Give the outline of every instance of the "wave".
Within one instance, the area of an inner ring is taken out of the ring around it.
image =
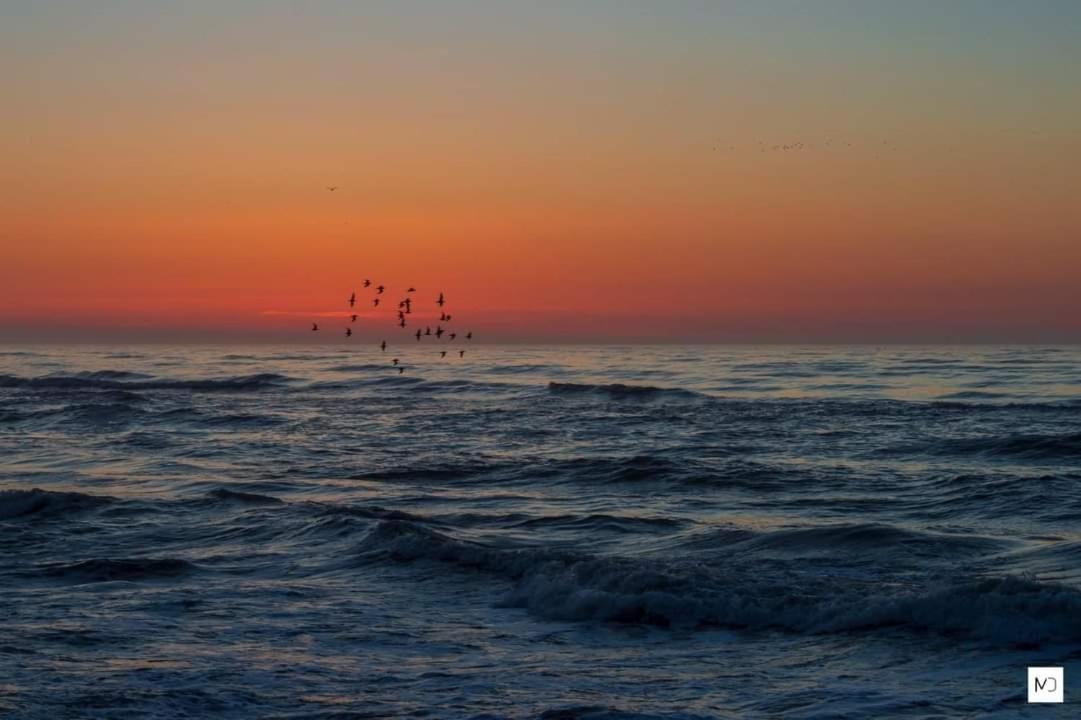
[[[211,499],[217,501],[230,502],[242,504],[257,505],[275,505],[284,504],[284,501],[275,497],[254,493],[231,490],[227,488],[216,488],[206,495]]]
[[[197,571],[197,566],[186,560],[174,558],[137,558],[135,559],[92,559],[74,563],[49,565],[42,568],[41,573],[45,576],[79,583],[87,582],[131,581],[179,577]]]
[[[935,400],[964,400],[968,399],[981,400],[998,400],[1006,398],[1013,397],[1013,395],[1009,393],[973,390],[961,391],[940,395]]]
[[[548,388],[551,393],[562,395],[583,395],[588,394],[605,396],[617,399],[646,399],[660,397],[687,398],[702,398],[707,396],[690,390],[643,385],[629,385],[621,383],[600,384],[553,382],[548,382]]]
[[[18,518],[35,517],[34,518],[64,516],[96,508],[115,501],[113,497],[90,495],[74,492],[60,492],[34,488],[27,490],[0,490],[0,520],[10,520]]]
[[[913,452],[937,455],[968,455],[992,458],[1005,458],[1023,460],[1040,460],[1055,461],[1081,458],[1081,432],[1054,435],[1044,434],[1017,435],[968,438],[949,438],[918,445],[897,446],[879,451],[885,454],[908,454]]]
[[[336,372],[349,373],[354,372],[377,371],[386,372],[389,367],[387,363],[369,363],[365,364],[347,364],[337,365],[326,368],[327,372]]]
[[[257,390],[280,386],[292,380],[286,376],[274,373],[263,373],[233,377],[200,379],[161,379],[135,380],[121,379],[116,376],[106,376],[98,377],[99,373],[72,375],[50,375],[27,378],[0,373],[0,387],[17,388],[51,389],[156,390],[184,390],[200,392],[228,392]]]
[[[361,563],[435,561],[500,577],[513,584],[497,605],[522,608],[539,617],[554,620],[628,623],[673,627],[724,627],[757,630],[775,629],[809,634],[875,631],[884,627],[975,638],[1008,645],[1038,645],[1045,642],[1081,642],[1081,591],[1067,586],[1015,577],[965,579],[941,586],[918,588],[787,571],[770,574],[768,567],[754,564],[714,566],[694,561],[664,561],[645,558],[601,557],[544,548],[500,548],[455,538],[419,524],[405,521],[382,521],[371,529],[358,548]]]
[[[586,515],[577,515],[573,514],[535,517],[519,520],[507,526],[511,528],[526,529],[534,529],[539,528],[551,530],[582,532],[612,532],[630,534],[663,532],[675,530],[685,525],[685,521],[673,518],[659,517],[648,517],[595,513]]]
[[[805,554],[811,552],[889,552],[898,550],[931,557],[956,556],[960,554],[981,554],[997,550],[1011,542],[983,536],[929,533],[878,523],[856,523],[781,530],[760,534],[745,541],[741,551],[765,550],[790,554]]]

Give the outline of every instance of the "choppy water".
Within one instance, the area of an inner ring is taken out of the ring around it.
[[[376,348],[274,347],[0,348],[0,713],[16,717],[468,717],[554,718],[713,717],[1074,717],[1081,694],[1081,348],[741,348],[707,347],[504,348],[476,345],[463,361],[404,355],[410,371],[397,377]],[[1026,665],[1066,665],[1066,706],[1025,704]]]

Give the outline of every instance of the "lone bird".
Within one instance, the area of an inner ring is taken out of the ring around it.
[[[387,345],[385,340],[383,340],[380,345],[382,353],[383,352],[385,352]]]
[[[464,358],[464,350],[460,350],[459,353],[460,358]]]
[[[416,289],[413,287],[409,287],[407,290],[407,292],[416,292]]]
[[[441,358],[445,358],[447,353],[447,351],[443,350],[444,351],[440,351],[440,354]]]
[[[376,289],[379,294],[383,293],[386,287],[382,285],[378,285]]]
[[[327,186],[327,188],[326,189],[332,192],[337,190],[339,186]]]
[[[311,330],[314,331],[318,331],[319,329],[318,325],[315,323],[313,323],[312,326]]]
[[[439,297],[437,301],[437,304],[442,308],[445,303],[444,294],[440,291]]]
[[[355,304],[356,297],[355,290],[351,295],[348,302],[349,302],[349,306],[352,308]]]
[[[392,362],[394,366],[398,366],[399,364],[399,359],[397,358],[393,358]]]
[[[368,287],[372,284],[371,283],[370,279],[365,279],[363,283],[363,287],[367,288]]]
[[[375,298],[373,301],[373,305],[374,307],[378,307],[380,300],[379,298]]]
[[[435,333],[437,339],[441,339],[441,337],[444,333],[445,332],[441,326],[437,326],[437,329]]]

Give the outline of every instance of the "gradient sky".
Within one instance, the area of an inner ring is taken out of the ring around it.
[[[461,2],[106,1],[0,0],[0,339],[303,339],[310,318],[337,311],[361,277],[448,293],[457,316],[489,339],[755,341],[1081,341],[1081,2],[1057,2]],[[772,145],[798,143],[802,150],[772,151]]]

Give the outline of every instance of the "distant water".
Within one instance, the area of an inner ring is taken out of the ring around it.
[[[471,346],[464,359],[442,360],[412,348],[402,354],[409,370],[399,377],[377,347],[0,348],[0,715],[33,718],[332,718],[1077,717],[1081,693],[1081,348],[665,347],[550,348]],[[1025,704],[1026,665],[1065,665],[1067,705],[1055,707]]]

